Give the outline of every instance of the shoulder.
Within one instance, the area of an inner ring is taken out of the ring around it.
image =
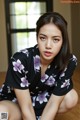
[[[26,65],[31,66],[33,64],[32,60],[33,62],[33,58],[36,53],[37,49],[36,51],[36,46],[28,48],[27,48],[15,53],[14,54],[11,58],[11,62],[10,60],[11,63],[16,62],[18,65],[18,63],[21,64],[25,65],[26,67]]]
[[[22,61],[26,59],[26,60],[30,58],[32,56],[33,58],[33,55],[35,47],[29,47],[31,48],[26,48],[21,50],[18,52],[14,53],[14,55],[10,58],[15,60],[17,59],[20,59]]]
[[[70,60],[75,61],[77,61],[77,57],[73,54],[71,54],[70,59]]]
[[[71,54],[68,64],[65,69],[64,72],[65,72],[67,76],[72,76],[73,73],[77,65],[77,57],[75,55]]]
[[[70,71],[68,70],[72,71],[76,68],[77,64],[77,57],[73,54],[71,54],[70,57],[69,61],[65,69],[68,71]]]
[[[59,75],[60,75],[60,79],[65,77],[67,79],[71,78],[77,65],[77,59],[75,55],[71,54],[69,61],[67,65],[63,71],[61,71]]]
[[[73,65],[77,66],[77,57],[73,54],[72,53],[69,60],[69,64],[67,65]]]
[[[18,52],[14,53],[15,54],[11,57],[10,61],[10,65],[11,65],[15,66],[13,65],[20,66],[22,65],[26,67],[27,66],[29,61],[31,61],[30,58],[31,60],[30,55],[30,51],[27,49],[23,49],[25,50],[22,50]]]

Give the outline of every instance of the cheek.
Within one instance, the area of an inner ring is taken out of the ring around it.
[[[61,49],[63,44],[62,40],[61,42],[58,46],[60,50]]]
[[[38,45],[39,51],[42,51],[43,48],[43,44],[42,46],[39,42]]]
[[[41,45],[41,42],[39,38],[37,40],[38,45]]]
[[[41,49],[43,49],[44,45],[44,43],[39,40],[38,40],[37,44],[38,42],[38,47]]]
[[[62,43],[58,48],[59,48],[59,52],[60,51],[62,47]]]
[[[62,44],[59,45],[55,47],[55,52],[57,53],[61,50],[62,46]]]

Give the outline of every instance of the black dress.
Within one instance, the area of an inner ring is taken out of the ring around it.
[[[74,70],[77,64],[77,58],[73,55],[71,55],[69,62],[67,66],[62,73],[58,72],[57,68],[58,67],[53,64],[55,62],[51,62],[51,63],[48,67],[44,75],[42,77],[41,74],[40,55],[40,54],[37,45],[31,48],[25,49],[21,51],[14,54],[11,58],[9,66],[7,73],[5,82],[0,90],[0,100],[10,100],[14,102],[17,102],[17,99],[13,90],[13,88],[22,89],[22,90],[29,89],[32,101],[36,116],[41,116],[41,114],[43,110],[51,95],[52,94],[59,96],[65,95],[67,93],[73,88],[73,86],[71,78]]]

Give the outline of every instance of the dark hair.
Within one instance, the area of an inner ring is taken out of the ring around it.
[[[69,41],[67,29],[67,23],[63,16],[56,12],[51,12],[49,13],[44,13],[38,20],[36,24],[37,26],[36,27],[36,31],[37,37],[39,32],[39,31],[41,27],[47,24],[52,23],[56,25],[58,27],[62,34],[63,42],[62,47],[60,51],[56,57],[55,56],[54,62],[57,66],[59,70],[60,71],[64,70],[64,69],[68,63],[70,56],[70,52]]]

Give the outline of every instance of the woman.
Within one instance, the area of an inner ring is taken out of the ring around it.
[[[21,51],[14,54],[11,58],[11,59],[7,73],[5,82],[2,86],[1,92],[0,95],[0,112],[8,112],[8,120],[34,120],[38,119],[43,120],[54,120],[57,113],[63,113],[74,107],[77,103],[78,99],[78,96],[76,92],[73,88],[73,84],[71,78],[77,63],[77,59],[74,55],[70,54],[69,43],[67,29],[67,24],[66,20],[58,13],[55,12],[51,13],[46,13],[41,16],[38,20],[36,24],[37,25],[36,29],[37,39],[37,45],[31,48],[25,49]]]

